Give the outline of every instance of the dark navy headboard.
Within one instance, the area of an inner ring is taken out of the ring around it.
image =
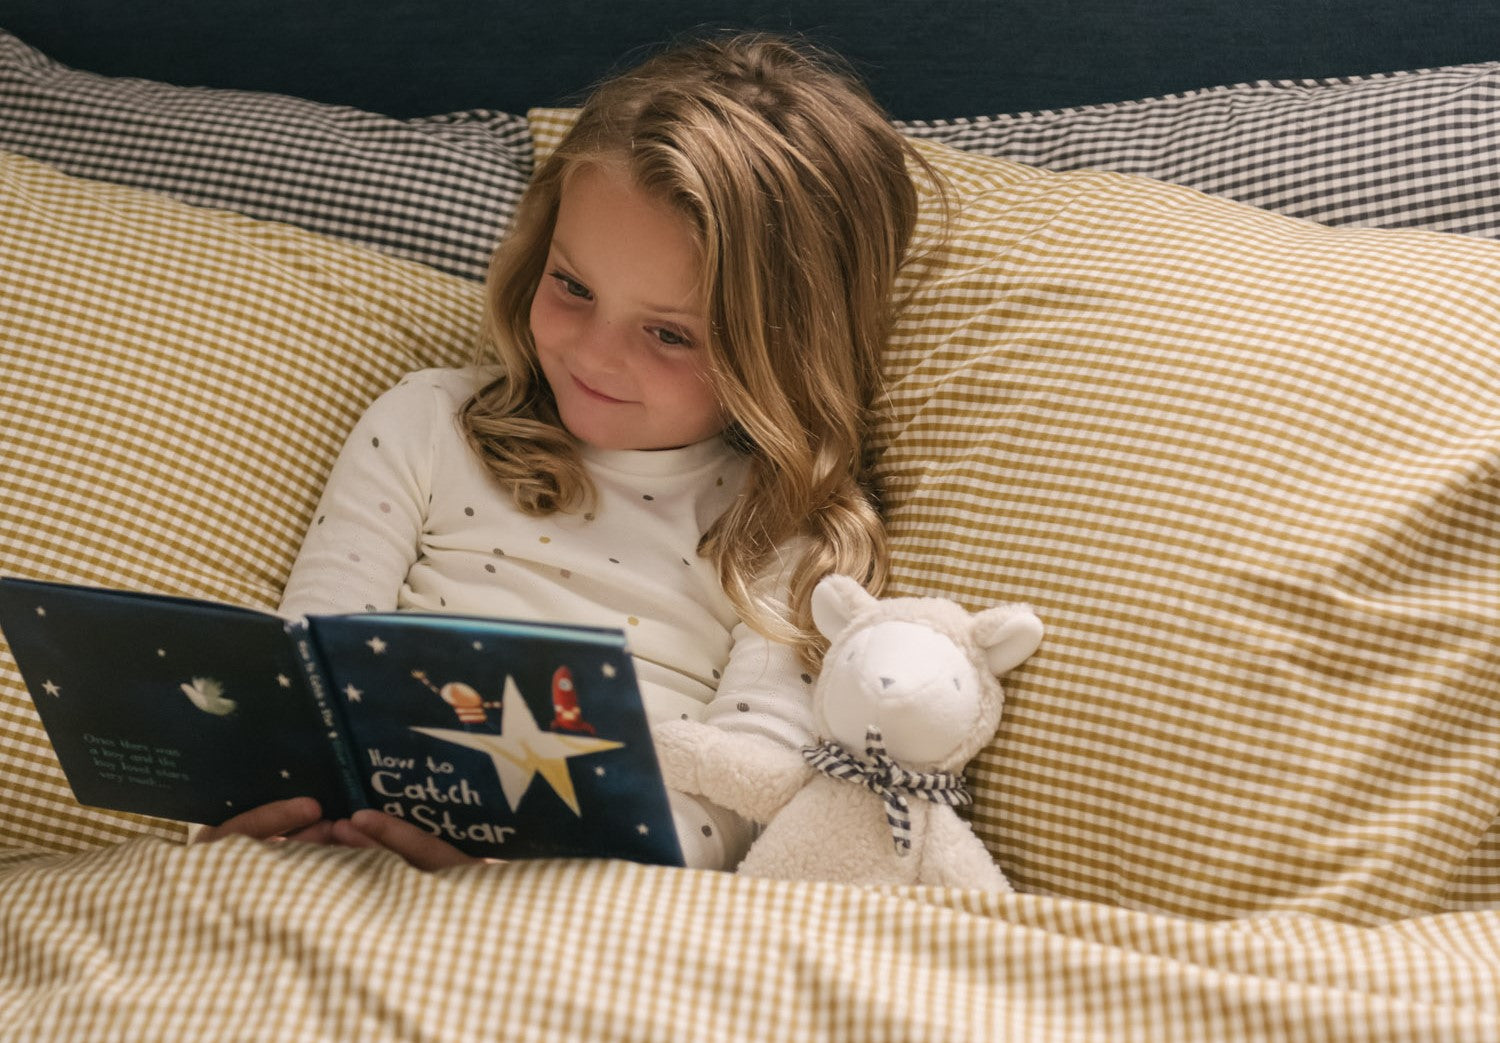
[[[676,33],[705,25],[800,31],[851,56],[892,114],[904,118],[943,118],[1122,100],[1248,80],[1354,75],[1500,58],[1500,16],[1491,0],[792,0],[781,3],[668,0],[0,0],[0,26],[64,63],[92,71],[190,84],[270,90],[406,117],[484,106],[510,111],[568,102],[625,57]]]

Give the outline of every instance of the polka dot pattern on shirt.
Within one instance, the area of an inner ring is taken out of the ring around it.
[[[392,563],[414,551],[395,606],[530,618],[586,618],[594,624],[624,628],[662,697],[688,697],[707,705],[725,680],[722,657],[732,643],[733,613],[718,590],[713,568],[697,553],[704,523],[732,500],[728,490],[741,481],[744,459],[715,450],[673,454],[614,454],[586,460],[600,496],[584,512],[523,517],[455,432],[451,414],[471,391],[445,370],[429,386],[413,380],[384,415],[373,405],[369,422],[347,446],[348,476],[318,514],[322,558],[350,596],[343,604],[386,609]],[[724,708],[739,719],[764,715],[761,692],[747,693],[737,685]],[[432,432],[432,452],[413,439],[407,429]],[[798,692],[795,670],[782,681],[782,691]],[[686,830],[701,844],[700,819]],[[733,712],[741,697],[749,702],[749,714]],[[724,832],[717,822],[710,832],[716,844]]]

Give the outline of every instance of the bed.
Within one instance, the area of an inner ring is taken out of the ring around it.
[[[1500,130],[1500,37],[1493,15],[1471,0],[1313,0],[733,4],[360,0],[0,1],[0,574],[121,586],[273,607],[333,456],[364,405],[406,371],[468,359],[476,334],[479,273],[533,167],[591,81],[652,42],[699,25],[801,30],[846,52],[950,184],[957,205],[946,233],[927,215],[902,283],[876,450],[894,556],[891,592],[1034,605],[1049,631],[1040,652],[1009,677],[1001,731],[970,767],[971,823],[1020,893],[777,882],[612,861],[543,861],[420,873],[381,853],[240,841],[186,846],[183,826],[77,806],[6,648],[0,650],[0,1037],[19,1040],[1500,1040]]]

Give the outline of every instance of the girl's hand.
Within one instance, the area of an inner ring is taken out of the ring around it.
[[[465,854],[426,830],[405,821],[375,810],[359,810],[351,818],[331,824],[331,842],[346,846],[383,848],[396,854],[418,869],[433,870],[450,866],[476,863],[484,861]]]
[[[194,839],[193,843],[206,843],[231,835],[242,835],[261,840],[289,840],[314,843],[330,843],[333,823],[323,820],[321,808],[315,798],[299,797],[269,803],[236,815],[217,826],[203,828]]]

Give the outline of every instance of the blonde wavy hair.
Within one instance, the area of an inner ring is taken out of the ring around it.
[[[685,216],[701,253],[710,380],[730,424],[724,436],[750,457],[747,487],[702,537],[698,552],[715,564],[724,590],[744,620],[759,631],[794,646],[810,668],[819,664],[824,644],[810,622],[811,587],[830,570],[852,575],[877,595],[887,579],[888,554],[871,482],[866,444],[880,382],[880,356],[893,320],[892,290],[915,225],[919,198],[906,163],[931,171],[849,70],[837,58],[799,42],[760,33],[702,38],[675,46],[598,86],[555,151],[540,163],[488,272],[483,357],[504,372],[465,404],[460,417],[470,444],[523,511],[534,515],[585,509],[595,493],[538,365],[529,324],[530,304],[542,278],[562,191],[571,172],[586,164],[623,164],[637,186]],[[776,614],[757,593],[757,577],[783,568],[776,551],[790,542],[806,550],[790,568],[790,619]]]

